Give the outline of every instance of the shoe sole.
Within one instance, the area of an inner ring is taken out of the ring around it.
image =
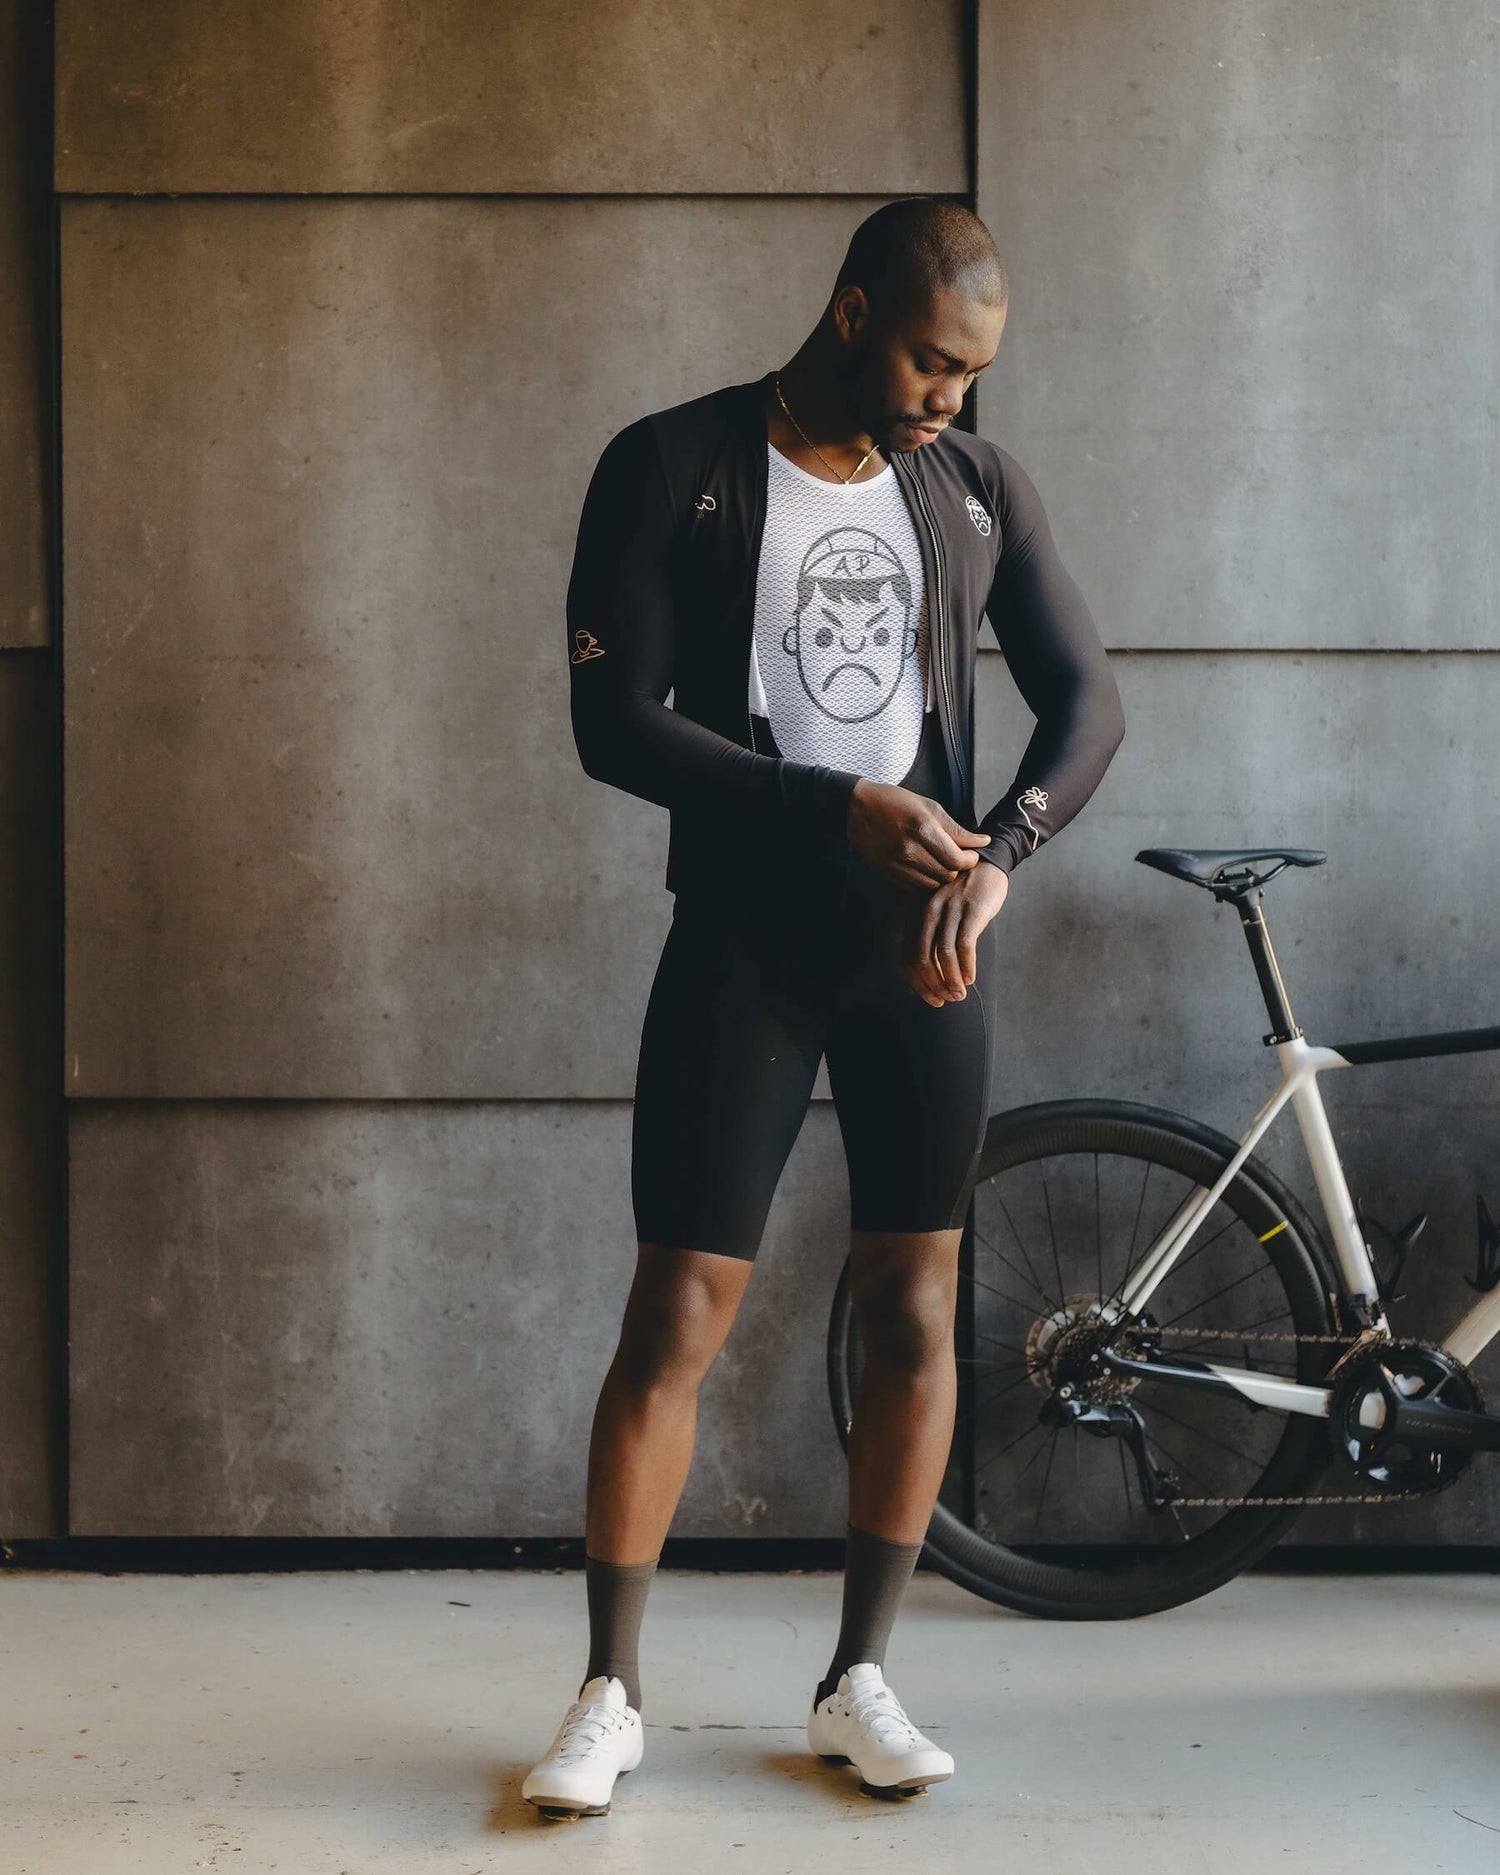
[[[858,1786],[862,1792],[878,1798],[897,1800],[924,1794],[929,1785],[947,1780],[953,1773],[918,1774],[888,1785],[876,1785],[861,1777]],[[819,1753],[822,1762],[834,1764],[852,1764],[852,1760],[847,1754],[833,1753]]]
[[[583,1816],[609,1815],[611,1805],[607,1803],[601,1806],[568,1806],[547,1802],[534,1797],[526,1800],[536,1808],[542,1817],[550,1821],[579,1821]]]
[[[602,1816],[610,1813],[612,1799],[600,1805],[591,1805],[533,1796],[523,1799],[539,1811],[544,1818],[551,1821],[576,1821],[585,1816]],[[617,1779],[624,1776],[637,1767],[621,1767],[616,1774]]]

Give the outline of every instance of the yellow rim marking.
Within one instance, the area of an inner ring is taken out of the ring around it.
[[[1287,1224],[1286,1220],[1282,1220],[1265,1233],[1261,1234],[1257,1241],[1264,1242],[1286,1228]]]

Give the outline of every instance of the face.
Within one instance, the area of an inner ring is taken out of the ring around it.
[[[897,554],[879,535],[860,527],[839,527],[814,542],[800,568],[795,622],[785,630],[783,649],[795,660],[806,695],[827,715],[844,723],[867,720],[885,707],[897,689],[906,661],[915,653],[917,634],[911,618],[911,587]]]
[[[886,452],[911,452],[930,440],[957,417],[968,389],[993,358],[1005,324],[1005,311],[970,297],[957,287],[943,289],[925,306],[883,321],[858,286],[845,286],[833,302],[834,324],[847,349],[846,399],[861,428]]]

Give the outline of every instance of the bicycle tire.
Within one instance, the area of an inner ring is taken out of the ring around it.
[[[1227,1510],[1204,1535],[1126,1568],[1113,1558],[1083,1567],[993,1542],[967,1523],[939,1498],[920,1559],[962,1587],[1015,1611],[1053,1619],[1123,1619],[1154,1613],[1197,1599],[1242,1573],[1274,1546],[1300,1515],[1300,1505]],[[997,1114],[990,1121],[976,1176],[976,1198],[989,1179],[1044,1155],[1115,1152],[1163,1166],[1201,1186],[1211,1186],[1238,1149],[1236,1141],[1187,1116],[1137,1102],[1073,1099],[1039,1103]],[[1296,1335],[1327,1335],[1337,1332],[1333,1264],[1325,1242],[1298,1199],[1269,1168],[1251,1153],[1218,1201],[1259,1235],[1272,1231],[1262,1250],[1281,1282]],[[1308,1495],[1333,1453],[1324,1422],[1304,1415],[1280,1415],[1284,1430],[1252,1495]],[[837,1285],[827,1339],[828,1380],[838,1436],[847,1447],[854,1388],[852,1373],[857,1343],[847,1259]],[[1316,1384],[1338,1349],[1301,1342],[1295,1356],[1296,1378]]]

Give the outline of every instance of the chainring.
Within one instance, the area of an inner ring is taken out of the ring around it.
[[[1466,1366],[1440,1348],[1417,1340],[1370,1343],[1341,1364],[1333,1383],[1328,1425],[1335,1445],[1351,1468],[1380,1495],[1392,1498],[1427,1497],[1449,1488],[1467,1471],[1475,1455],[1473,1451],[1443,1450],[1405,1440],[1384,1445],[1378,1426],[1361,1421],[1361,1410],[1372,1397],[1379,1398],[1375,1369],[1383,1368],[1402,1393],[1414,1399],[1430,1399],[1441,1393],[1441,1404],[1475,1412],[1485,1412],[1482,1390]]]

